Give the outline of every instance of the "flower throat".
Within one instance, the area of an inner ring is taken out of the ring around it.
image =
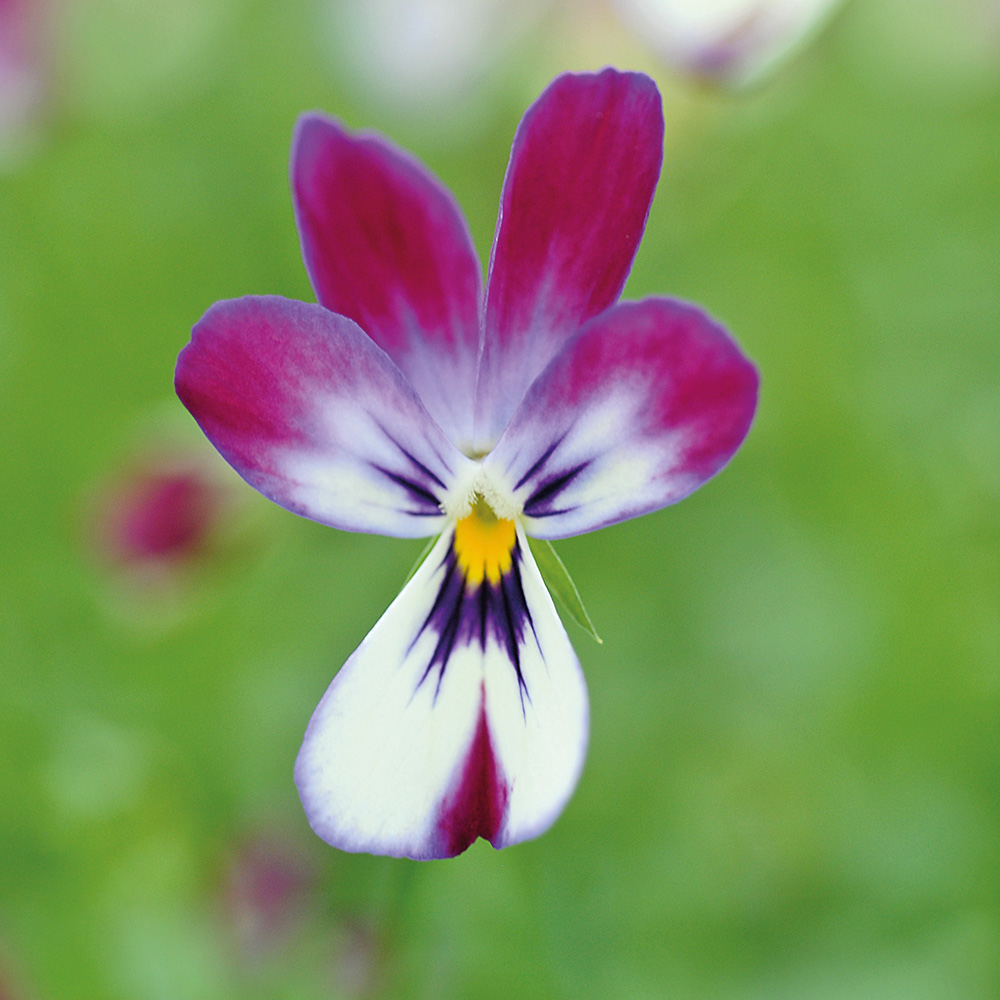
[[[484,579],[493,585],[498,585],[501,579],[511,568],[513,548],[517,544],[514,520],[498,518],[492,506],[478,493],[473,499],[471,513],[457,521],[455,528],[454,549],[458,564],[464,575],[468,589],[474,589],[480,586]]]

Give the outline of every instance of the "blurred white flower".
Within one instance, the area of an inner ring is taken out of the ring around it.
[[[459,104],[470,97],[470,93],[509,51],[509,47],[549,5],[528,0],[368,0],[364,4],[346,0],[332,0],[329,6],[330,35],[340,67],[368,94],[386,103],[413,108]]]
[[[784,57],[814,34],[841,0],[615,0],[624,20],[668,63],[687,73],[739,85],[754,81],[771,69]]]

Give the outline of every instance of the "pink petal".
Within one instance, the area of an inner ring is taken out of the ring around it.
[[[488,281],[484,354],[477,403],[477,447],[484,451],[497,439],[529,385],[578,327],[616,301],[622,291],[645,225],[662,160],[663,121],[660,97],[654,82],[646,75],[606,69],[597,74],[564,74],[553,81],[526,113],[516,133],[504,186]]]
[[[300,117],[293,142],[291,176],[295,210],[305,263],[320,304],[355,320],[390,356],[409,379],[432,416],[457,443],[471,442],[474,386],[478,353],[481,270],[464,218],[449,192],[419,163],[377,135],[348,133],[339,123],[315,113]]]
[[[758,377],[755,369],[723,328],[694,306],[666,299],[647,299],[638,303],[620,303],[589,323],[562,351],[532,387],[485,466],[489,475],[507,485],[523,505],[528,534],[555,539],[592,530],[675,503],[704,483],[728,462],[749,430],[756,404]]]
[[[271,296],[242,298],[214,304],[194,328],[192,340],[178,358],[176,392],[220,453],[250,485],[289,510],[339,528],[415,538],[440,531],[445,520],[438,505],[465,459],[443,435],[396,366],[353,321],[317,306]]]

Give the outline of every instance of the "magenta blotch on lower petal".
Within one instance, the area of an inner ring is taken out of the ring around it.
[[[502,827],[507,807],[509,790],[497,763],[492,746],[485,706],[485,689],[483,689],[479,720],[456,788],[443,803],[437,824],[440,841],[440,853],[444,856],[454,856],[463,852],[479,837],[494,843]]]

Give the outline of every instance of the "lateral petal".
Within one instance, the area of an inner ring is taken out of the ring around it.
[[[660,94],[649,76],[607,69],[595,74],[565,74],[556,78],[526,112],[516,133],[504,183],[488,278],[484,349],[477,396],[477,447],[484,452],[496,441],[527,388],[572,333],[619,298],[641,238],[661,166],[663,146],[663,120]]]
[[[458,564],[449,530],[335,678],[312,717],[295,767],[296,780],[309,822],[320,837],[342,850],[426,859],[456,856],[481,835],[499,848],[539,834],[555,820],[573,790],[582,767],[587,737],[587,694],[577,661],[521,534],[510,571],[495,585],[486,581],[470,589]]]
[[[483,464],[489,476],[511,490],[523,507],[528,533],[541,538],[560,538],[589,531],[660,508],[683,498],[720,470],[733,455],[748,432],[756,406],[758,373],[726,331],[696,307],[668,299],[647,299],[637,303],[620,303],[590,322],[568,344],[532,386],[499,443]]]
[[[224,301],[213,305],[193,329],[192,340],[179,355],[175,379],[177,393],[215,447],[249,484],[290,511],[338,528],[406,537],[430,536],[441,530],[445,521],[439,503],[467,459],[458,452],[427,413],[405,376],[353,321],[316,305],[269,296]]]
[[[404,371],[436,422],[460,445],[471,442],[474,386],[478,357],[481,268],[463,215],[449,192],[420,163],[375,133],[352,134],[332,119],[313,113],[299,118],[292,147],[291,180],[296,218],[305,264],[320,304],[355,320]]]

